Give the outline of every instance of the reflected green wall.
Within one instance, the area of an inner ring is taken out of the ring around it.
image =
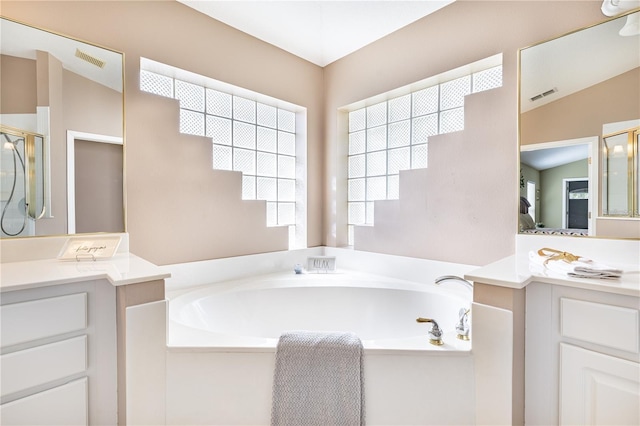
[[[562,228],[562,219],[563,179],[568,178],[588,178],[588,164],[586,159],[560,166],[545,170],[540,172],[541,197],[540,204],[540,220],[544,223],[544,227],[553,228]]]

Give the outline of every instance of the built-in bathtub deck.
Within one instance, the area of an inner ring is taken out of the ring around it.
[[[236,424],[241,416],[243,424],[269,424],[278,327],[272,328],[261,325],[287,319],[282,313],[293,312],[293,318],[307,316],[322,323],[343,320],[341,311],[349,313],[349,304],[354,307],[355,317],[368,326],[359,330],[364,348],[364,390],[367,422],[373,424],[473,424],[475,419],[473,340],[465,342],[456,338],[454,326],[460,308],[471,304],[471,292],[464,286],[455,284],[435,286],[434,278],[444,275],[462,275],[475,267],[339,249],[319,248],[216,260],[167,267],[173,277],[166,283],[169,300],[168,345],[166,356],[167,382],[167,424]],[[294,265],[306,263],[306,256],[336,255],[337,273],[294,275]],[[436,346],[429,343],[428,332],[430,325],[415,323],[418,316],[441,318],[445,345]],[[451,410],[451,404],[424,404],[425,401],[457,401],[470,401]],[[188,309],[190,318],[180,318],[180,309]],[[440,297],[436,303],[428,303],[428,296]],[[409,332],[394,339],[394,333],[402,334],[405,327]],[[207,315],[207,306],[216,312]],[[395,309],[384,311],[395,303]]]

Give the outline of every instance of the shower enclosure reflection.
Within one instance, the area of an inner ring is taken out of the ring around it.
[[[0,152],[0,201],[0,228],[2,237],[19,237],[35,235],[35,221],[41,218],[45,212],[45,152],[44,139],[42,135],[2,126],[0,130],[2,145]]]
[[[602,203],[603,215],[609,216],[640,217],[640,188],[638,184],[640,171],[638,153],[640,146],[640,127],[636,127],[603,136],[602,147],[603,163]]]

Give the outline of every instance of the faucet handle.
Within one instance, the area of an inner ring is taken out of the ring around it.
[[[459,320],[461,321],[465,320],[465,317],[468,317],[469,312],[470,314],[470,309],[464,308],[460,308],[459,313]]]
[[[470,328],[469,327],[468,315],[470,311],[470,309],[461,308],[459,311],[459,318],[458,322],[455,327],[457,334],[458,339],[466,341],[470,340],[469,335]]]
[[[428,333],[430,343],[439,346],[444,344],[442,337],[442,332],[440,328],[435,320],[430,318],[424,318],[420,317],[416,319],[416,322],[423,323],[432,323],[432,327]]]

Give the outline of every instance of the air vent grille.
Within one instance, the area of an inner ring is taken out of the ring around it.
[[[558,90],[557,88],[553,88],[551,89],[536,95],[530,98],[530,101],[536,101],[552,94],[557,92]]]
[[[87,53],[80,50],[81,49],[76,49],[76,51],[75,56],[87,62],[100,68],[104,68],[105,64],[106,66],[106,61],[101,60]]]

